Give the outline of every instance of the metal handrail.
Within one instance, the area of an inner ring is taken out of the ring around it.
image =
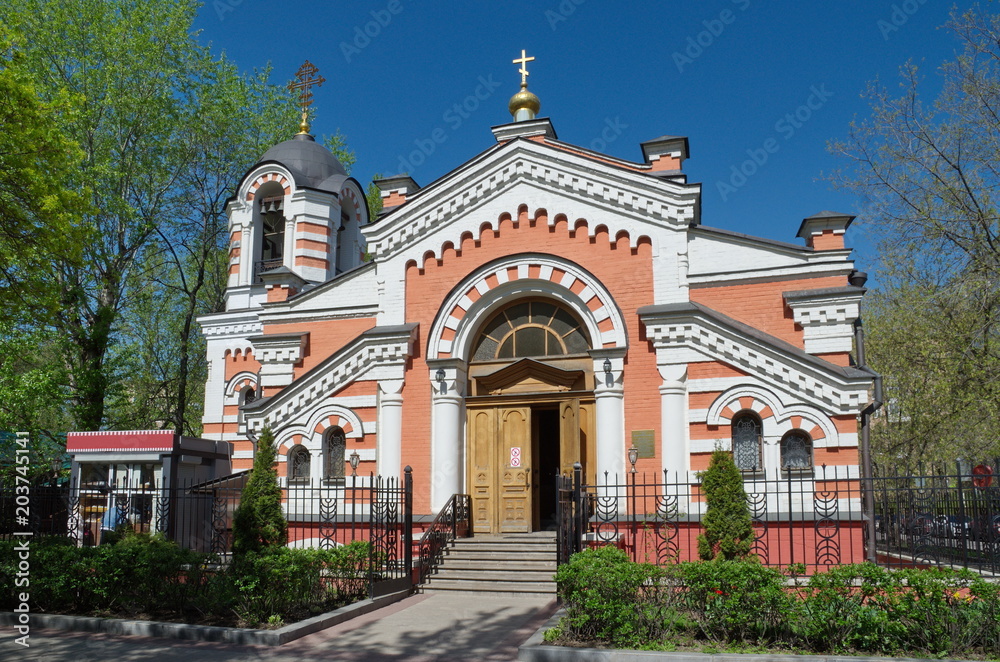
[[[418,584],[425,583],[433,569],[439,566],[443,559],[444,548],[458,537],[470,537],[472,532],[471,519],[471,497],[466,494],[453,494],[425,531],[418,543],[420,568]]]

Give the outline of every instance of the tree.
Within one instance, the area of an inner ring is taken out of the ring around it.
[[[963,46],[958,56],[940,66],[941,90],[932,102],[924,102],[922,74],[912,62],[901,68],[899,92],[893,92],[876,81],[867,90],[873,112],[869,120],[852,124],[847,140],[831,144],[831,150],[848,158],[851,164],[833,176],[837,184],[863,196],[868,204],[861,225],[877,247],[876,290],[869,295],[863,312],[868,332],[868,363],[885,377],[886,411],[872,426],[874,456],[884,462],[969,459],[1000,453],[994,422],[1000,412],[1000,220],[997,207],[1000,187],[1000,41],[1000,17],[973,10],[952,16],[948,26]]]
[[[120,313],[128,302],[130,277],[163,218],[169,218],[177,203],[177,182],[186,165],[180,137],[185,127],[197,121],[193,77],[204,54],[192,38],[191,27],[198,6],[189,0],[167,3],[139,0],[58,2],[54,0],[29,0],[0,6],[0,18],[26,37],[20,50],[44,98],[65,89],[76,102],[61,126],[80,144],[85,154],[77,179],[89,187],[92,211],[80,220],[92,230],[92,240],[86,245],[83,267],[57,260],[51,273],[61,292],[61,309],[55,327],[64,339],[76,427],[87,430],[98,429],[104,422],[106,396],[116,377],[106,363],[115,338]]]
[[[85,191],[67,187],[83,158],[83,150],[60,129],[65,117],[72,112],[72,100],[63,91],[56,91],[48,102],[39,97],[20,49],[24,43],[0,24],[0,255],[0,320],[20,323],[46,315],[54,308],[57,298],[53,282],[37,267],[55,257],[64,262],[80,264],[82,254],[80,248],[88,238],[77,217],[86,207]]]
[[[711,560],[720,557],[726,560],[742,560],[750,555],[754,536],[747,498],[743,485],[743,478],[730,453],[717,448],[711,456],[709,468],[701,474],[701,488],[704,493],[707,511],[703,519],[704,533],[698,536],[698,551],[700,559]]]
[[[128,366],[129,390],[115,395],[108,417],[113,423],[154,426],[165,425],[182,434],[197,434],[201,426],[201,403],[207,372],[204,341],[197,331],[197,316],[222,310],[228,273],[228,232],[225,203],[246,170],[273,144],[287,138],[294,130],[296,115],[288,89],[269,84],[270,68],[243,77],[226,58],[203,62],[197,89],[198,121],[180,133],[188,166],[178,178],[178,203],[170,216],[157,226],[157,235],[144,252],[144,269],[136,274],[131,305],[122,315],[122,343],[112,351]]]
[[[271,547],[284,546],[287,542],[287,523],[281,509],[282,491],[277,481],[276,460],[276,448],[271,428],[265,428],[259,438],[250,477],[242,492],[240,503],[234,514],[233,529],[233,553],[241,556],[251,552],[261,552]]]

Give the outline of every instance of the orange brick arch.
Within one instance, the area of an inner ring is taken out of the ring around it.
[[[793,430],[801,430],[809,434],[815,447],[839,446],[840,442],[836,424],[826,415],[814,407],[807,405],[784,406],[776,395],[758,387],[738,386],[730,389],[718,396],[708,409],[707,425],[725,426],[731,424],[733,417],[741,411],[753,411],[761,418],[766,436],[781,436]]]
[[[485,314],[501,302],[528,293],[551,296],[575,311],[587,327],[594,348],[627,347],[627,332],[624,318],[609,290],[594,276],[578,265],[556,255],[522,254],[496,260],[476,270],[462,281],[445,301],[432,325],[428,340],[428,357],[433,358],[453,358],[462,353],[463,349],[455,345],[483,320]]]
[[[248,187],[245,200],[250,201],[254,200],[257,190],[264,184],[271,181],[277,181],[283,188],[283,192],[286,196],[292,192],[291,183],[285,175],[274,172],[258,175]]]

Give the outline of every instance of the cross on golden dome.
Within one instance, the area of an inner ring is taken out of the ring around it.
[[[307,134],[309,129],[308,118],[308,106],[312,104],[313,98],[313,94],[311,88],[314,86],[321,86],[326,80],[321,76],[314,78],[310,78],[318,73],[319,69],[306,59],[304,64],[299,68],[296,74],[297,82],[293,82],[288,85],[288,89],[292,92],[299,90],[299,104],[302,109],[302,120],[300,124],[300,133]]]
[[[521,57],[512,61],[515,64],[520,64],[521,66],[518,71],[522,75],[521,86],[526,88],[527,82],[527,77],[529,74],[526,67],[527,63],[535,60],[535,56],[527,57],[525,49],[522,48]]]

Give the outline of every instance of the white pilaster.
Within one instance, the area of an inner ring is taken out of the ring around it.
[[[615,348],[604,350],[591,350],[590,354],[594,362],[596,419],[596,435],[597,475],[598,485],[605,482],[605,471],[609,482],[616,483],[625,481],[625,467],[626,455],[625,440],[623,375],[625,348]]]
[[[379,382],[379,416],[377,440],[377,471],[379,475],[390,477],[400,477],[402,473],[401,461],[402,413],[403,398],[401,392],[404,380],[384,380]]]
[[[659,389],[661,396],[661,445],[660,452],[662,469],[671,473],[678,472],[682,475],[690,470],[688,421],[687,364],[663,364],[657,366],[660,375],[664,380]]]
[[[464,398],[466,379],[465,363],[456,359],[428,361],[432,396],[431,484],[431,508],[433,513],[438,513],[452,495],[463,491],[465,467],[464,444],[465,437],[464,430],[465,417]]]

